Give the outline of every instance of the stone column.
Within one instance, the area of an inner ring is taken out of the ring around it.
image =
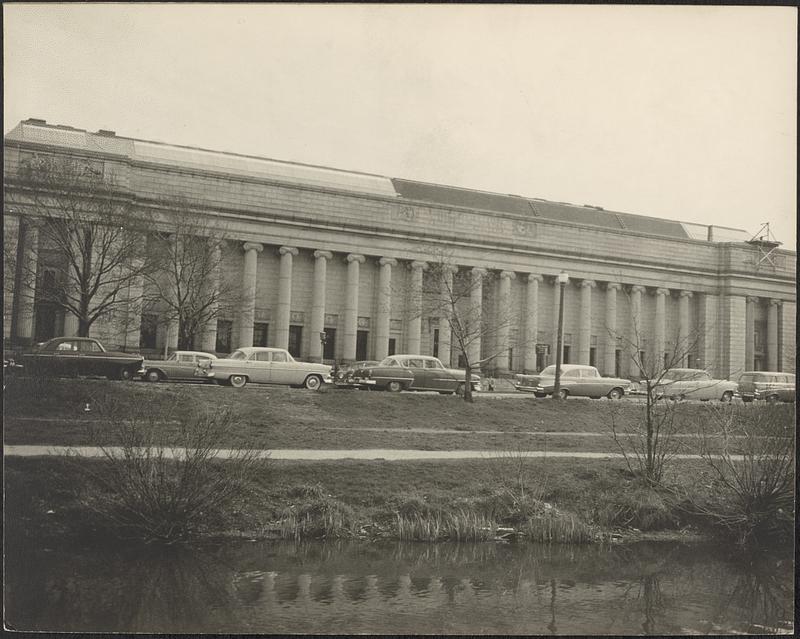
[[[15,293],[17,298],[17,336],[19,343],[28,344],[33,343],[34,325],[34,313],[38,258],[39,240],[38,228],[28,223],[25,228],[24,242],[19,287]]]
[[[642,373],[634,361],[638,361],[638,354],[637,350],[644,350],[644,338],[642,322],[642,314],[641,309],[642,295],[646,290],[645,286],[637,285],[631,286],[631,321],[630,348],[632,360],[630,366],[630,374],[640,377]],[[640,364],[646,365],[645,361]]]
[[[248,347],[253,345],[253,335],[255,308],[255,301],[257,274],[257,265],[258,255],[263,249],[263,245],[259,243],[246,242],[243,246],[244,253],[244,261],[242,291],[242,307],[239,320],[239,347]]]
[[[767,370],[774,371],[779,370],[778,347],[779,342],[778,337],[779,324],[778,320],[778,316],[780,309],[781,300],[775,299],[770,299],[768,307],[767,324]]]
[[[499,313],[496,321],[498,321],[497,332],[497,348],[498,354],[495,360],[498,373],[503,374],[508,373],[509,369],[508,360],[508,353],[510,346],[510,323],[512,303],[511,300],[511,282],[517,275],[512,271],[503,271],[500,273],[499,286]]]
[[[470,309],[468,315],[469,328],[467,338],[468,344],[468,350],[470,365],[475,368],[477,362],[481,359],[481,336],[482,314],[483,279],[487,273],[486,269],[476,267],[471,269]]]
[[[311,333],[309,345],[309,359],[313,362],[321,362],[323,358],[323,349],[319,334],[324,331],[324,320],[326,301],[327,261],[332,259],[332,252],[317,249],[313,254],[315,259],[313,282],[311,318]]]
[[[606,283],[605,330],[605,342],[603,371],[606,376],[616,376],[616,370],[617,330],[617,292],[621,287],[619,283],[613,282]]]
[[[64,326],[63,335],[68,337],[71,336],[77,336],[79,331],[79,321],[78,317],[68,310],[64,309]],[[138,341],[136,345],[138,348]]]
[[[679,322],[678,333],[676,339],[676,346],[680,357],[679,366],[684,367],[688,366],[688,356],[690,352],[695,353],[697,341],[696,335],[691,335],[689,305],[689,301],[693,296],[692,291],[682,290],[679,295]]]
[[[360,264],[365,262],[364,256],[359,254],[348,254],[346,260],[348,264],[346,290],[344,314],[343,353],[343,359],[348,362],[354,361],[356,357],[357,322]]]
[[[439,318],[439,345],[438,356],[445,366],[452,366],[451,347],[451,329],[450,320],[453,312],[452,305],[454,300],[453,293],[453,282],[454,276],[458,269],[456,265],[443,265],[442,272],[442,279],[441,302],[442,311]]]
[[[202,350],[212,353],[216,352],[217,330],[217,325],[219,318],[219,311],[221,276],[221,243],[217,241],[211,249],[213,262],[208,284],[208,290],[215,298],[209,309],[209,317],[204,326],[202,340]]]
[[[665,364],[664,355],[666,347],[666,299],[670,294],[670,290],[663,288],[658,288],[655,292],[655,303],[654,334],[654,358],[655,368],[659,371],[665,369]]]
[[[527,373],[537,370],[536,349],[538,337],[538,290],[539,282],[542,281],[542,276],[535,274],[528,274],[527,279],[527,287],[525,321],[525,348],[524,371]]]
[[[580,318],[578,346],[578,363],[586,365],[590,363],[591,330],[592,310],[592,290],[597,284],[592,280],[583,280],[580,285],[581,289],[581,297]]]
[[[407,346],[409,354],[421,354],[422,301],[423,272],[427,267],[427,263],[423,261],[412,261],[409,266],[411,270],[410,301],[410,316],[408,322],[408,329]]]
[[[378,262],[380,268],[379,272],[378,295],[376,315],[376,321],[375,356],[376,360],[381,361],[388,356],[388,347],[390,334],[391,298],[392,267],[397,265],[397,259],[382,257]]]
[[[141,322],[143,306],[144,280],[141,270],[144,263],[144,259],[138,259],[133,266],[133,271],[141,273],[130,282],[127,292],[127,302],[125,325],[124,346],[127,351],[133,350],[135,351],[139,348],[141,335]],[[77,317],[75,317],[75,330],[77,335]],[[67,325],[65,316],[65,330]],[[67,315],[74,317],[70,314]]]
[[[722,373],[722,367],[718,357],[721,337],[719,323],[720,302],[719,296],[708,293],[701,293],[698,298],[700,325],[701,330],[698,368],[703,368],[711,372],[714,377],[719,377]]]
[[[555,363],[556,357],[559,313],[560,297],[560,284],[558,280],[558,275],[553,275],[553,308],[551,342],[551,363]]]
[[[759,297],[749,296],[746,299],[745,346],[745,366],[746,370],[750,371],[754,370],[755,362],[755,312],[759,302]]]
[[[294,247],[282,246],[279,249],[280,258],[279,275],[279,286],[276,316],[275,345],[279,348],[288,349],[291,300],[293,257],[298,254],[298,249]]]

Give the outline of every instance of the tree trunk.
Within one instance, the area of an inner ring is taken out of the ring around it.
[[[465,379],[464,396],[463,394],[464,401],[471,403],[473,402],[473,398],[471,384],[471,365],[467,362],[465,369]]]

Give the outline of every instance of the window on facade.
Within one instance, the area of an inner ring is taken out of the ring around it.
[[[231,320],[223,320],[221,319],[217,321],[217,331],[215,351],[221,353],[227,353],[231,352],[233,323]]]
[[[466,359],[462,353],[459,353],[458,358],[458,367],[461,368],[465,368],[466,366]]]
[[[597,351],[596,347],[590,347],[589,352],[589,365],[594,366],[596,366],[596,351]]]
[[[325,328],[326,338],[323,350],[323,359],[331,360],[335,359],[336,328]]]
[[[158,319],[156,314],[147,313],[143,313],[141,317],[140,330],[140,337],[139,348],[144,349],[156,349],[156,340]]]
[[[621,359],[622,353],[621,349],[615,349],[614,366],[614,375],[619,378],[621,374]]]
[[[537,351],[536,358],[536,365],[537,371],[542,371],[548,364],[548,356],[547,351],[541,352]]]
[[[696,356],[693,354],[689,353],[688,355],[687,353],[687,367],[690,368],[695,368],[697,367]]]
[[[289,330],[289,334],[288,349],[290,354],[294,357],[300,357],[302,344],[302,335],[303,327],[298,325],[290,325]]]
[[[513,348],[509,348],[508,353],[508,360],[507,365],[509,370],[513,370]]]
[[[563,359],[562,363],[567,364],[571,363],[570,356],[570,351],[571,349],[569,345],[564,345],[563,348]]]
[[[253,346],[263,347],[267,347],[268,333],[268,323],[254,323],[253,336]]]
[[[356,360],[366,360],[367,356],[369,331],[358,330],[356,338]]]
[[[394,355],[396,352],[396,338],[389,338],[388,343],[388,355]]]
[[[437,328],[433,330],[433,342],[432,355],[435,357],[439,357],[439,329]]]

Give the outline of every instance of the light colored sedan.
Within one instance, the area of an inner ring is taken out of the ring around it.
[[[599,372],[595,367],[586,365],[562,364],[561,368],[560,387],[559,396],[563,399],[569,396],[580,396],[598,399],[604,396],[610,399],[619,399],[632,388],[632,382],[627,379],[601,376]],[[515,386],[517,390],[525,392],[533,392],[538,398],[553,394],[554,390],[556,366],[552,365],[542,370],[538,375],[529,375],[519,374],[515,375]]]
[[[663,396],[673,399],[719,400],[723,402],[730,402],[738,393],[738,384],[729,380],[715,379],[706,371],[701,369],[673,368],[663,372],[653,387],[658,396]]]
[[[297,362],[286,349],[266,347],[243,347],[233,352],[227,357],[198,363],[194,374],[196,378],[216,379],[219,383],[239,388],[244,387],[247,383],[278,384],[294,386],[303,386],[308,389],[316,390],[324,383],[332,383],[331,366],[319,363]]]
[[[204,352],[194,351],[175,351],[165,360],[145,360],[143,367],[145,371],[143,377],[146,381],[153,382],[168,380],[190,380],[195,379],[194,372],[200,362],[218,359],[215,355]]]

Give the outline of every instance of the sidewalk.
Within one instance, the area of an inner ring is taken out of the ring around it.
[[[440,451],[405,449],[346,449],[340,450],[286,449],[258,450],[258,457],[276,460],[383,460],[387,461],[420,460],[487,459],[528,458],[623,459],[621,453],[587,452],[517,451],[480,450]],[[6,445],[4,449],[4,457],[30,457],[75,455],[83,457],[102,457],[108,454],[115,456],[122,456],[122,448],[111,447],[104,450],[97,447],[81,447],[26,445]],[[163,449],[165,457],[179,459],[185,454],[185,449]],[[227,449],[220,449],[214,457],[223,459],[235,456],[243,451]],[[701,459],[701,455],[691,454],[674,455],[678,459]],[[732,455],[730,459],[740,459],[742,456]]]

